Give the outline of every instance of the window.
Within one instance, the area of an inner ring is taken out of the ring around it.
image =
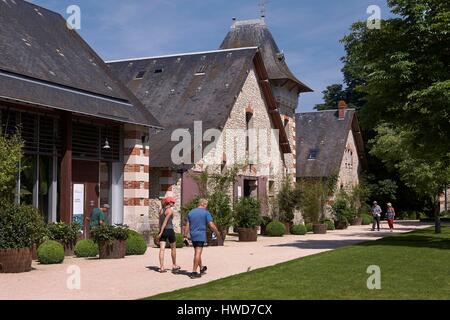
[[[317,158],[318,150],[310,150],[308,157],[308,160],[316,160]]]
[[[139,72],[138,72],[135,78],[135,80],[143,79],[144,75],[145,77],[146,71],[141,71]]]
[[[196,76],[205,75],[206,69],[207,68],[206,65],[201,65],[197,70],[195,74]]]
[[[249,112],[246,112],[246,128],[247,132],[246,139],[246,151],[249,151],[250,139],[248,132],[249,130],[253,128],[253,113]]]
[[[157,74],[162,73],[163,72],[163,68],[157,68],[159,69],[155,69],[154,73]]]

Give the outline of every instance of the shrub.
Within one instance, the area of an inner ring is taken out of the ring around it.
[[[305,235],[307,232],[306,226],[302,224],[298,224],[300,225],[294,225],[291,229],[291,233],[295,235]]]
[[[184,238],[182,234],[176,234],[176,247],[179,248],[183,248],[184,246]]]
[[[50,240],[54,240],[59,242],[65,245],[72,246],[76,244],[78,239],[79,235],[81,235],[81,226],[79,223],[73,222],[69,224],[62,222],[59,223],[52,223],[47,226],[48,234]]]
[[[415,212],[410,212],[408,215],[408,219],[411,220],[417,220],[418,218],[418,214]]]
[[[80,258],[95,257],[99,254],[99,250],[98,245],[91,240],[81,240],[77,242],[77,243],[74,250],[76,257]]]
[[[139,233],[133,230],[128,230],[128,237],[126,241],[126,255],[144,255],[147,250],[147,244],[143,236]]]
[[[49,240],[44,242],[44,243],[40,245],[37,251],[38,261],[42,264],[58,264],[63,262],[64,258],[64,247],[58,242],[53,240]]]
[[[109,225],[105,224],[92,230],[91,235],[94,241],[94,242],[98,243],[103,242],[112,243],[116,240],[121,240],[125,241],[128,237],[128,227],[123,225]]]
[[[255,228],[259,226],[261,220],[260,213],[260,204],[258,200],[254,198],[248,197],[242,197],[236,204],[234,210],[234,216],[235,222],[237,227],[246,228]]]
[[[305,225],[307,232],[312,232],[313,230],[313,223],[309,223],[305,224]]]
[[[226,192],[222,191],[217,191],[207,196],[208,204],[208,210],[212,215],[214,219],[215,224],[219,229],[228,227],[232,225],[233,215],[231,204],[231,198]]]
[[[278,221],[272,221],[274,222],[269,223],[266,228],[266,235],[273,237],[279,237],[284,235],[286,231],[285,225],[282,223]]]
[[[340,222],[348,223],[350,221],[355,217],[355,213],[353,212],[347,199],[345,199],[344,195],[339,195],[335,202],[332,206],[332,210],[335,216],[337,221]]]
[[[330,220],[326,220],[325,222],[324,220],[324,224],[328,225],[327,226],[327,230],[335,230],[335,225],[334,221]]]
[[[0,203],[0,249],[17,248],[23,248],[30,247],[37,243],[39,243],[44,236],[46,231],[42,217],[36,209],[30,206],[19,205],[6,203]]]
[[[362,218],[362,225],[370,225],[372,223],[373,219],[374,218],[369,215],[365,214],[361,216]]]

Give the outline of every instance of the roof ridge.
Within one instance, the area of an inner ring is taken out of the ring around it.
[[[296,115],[309,114],[315,114],[327,112],[336,112],[339,110],[337,109],[329,109],[327,110],[314,111],[300,112],[296,113]],[[354,108],[347,108],[346,111],[356,111],[356,109]]]
[[[174,57],[187,56],[206,54],[216,53],[221,52],[230,52],[237,51],[254,49],[258,49],[259,48],[255,46],[253,47],[245,47],[239,48],[225,49],[213,50],[209,51],[191,52],[175,54],[163,55],[157,56],[153,56],[137,58],[122,59],[116,60],[110,60],[104,62],[108,63],[106,64],[113,63],[132,61],[139,61],[155,59],[166,58]]]

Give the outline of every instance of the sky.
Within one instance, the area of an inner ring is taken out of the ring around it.
[[[66,11],[69,5],[78,5],[81,10],[81,29],[77,31],[104,60],[109,60],[214,50],[218,48],[229,30],[234,16],[239,20],[256,19],[261,15],[260,0],[82,0],[35,0],[29,1],[69,17]],[[342,83],[343,77],[341,72],[342,66],[340,59],[345,53],[340,39],[347,34],[352,23],[369,19],[367,8],[371,5],[378,5],[381,10],[381,19],[390,16],[385,0],[269,0],[265,6],[266,22],[280,49],[284,51],[289,67],[299,79],[313,89],[314,93],[301,94],[298,112],[312,111],[316,104],[322,103],[323,91],[329,84]]]

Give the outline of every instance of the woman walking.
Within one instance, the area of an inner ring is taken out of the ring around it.
[[[160,272],[163,273],[167,272],[164,266],[164,258],[166,245],[166,241],[170,243],[171,250],[172,264],[172,272],[180,271],[180,267],[176,265],[176,238],[173,226],[173,221],[174,211],[173,207],[175,203],[175,199],[171,197],[168,197],[163,200],[163,207],[160,211],[159,216],[159,222],[160,232],[158,236],[160,243],[160,251],[159,255],[160,265]]]
[[[393,232],[394,228],[395,211],[391,203],[387,203],[388,208],[387,209],[387,219],[389,227],[391,232]]]

